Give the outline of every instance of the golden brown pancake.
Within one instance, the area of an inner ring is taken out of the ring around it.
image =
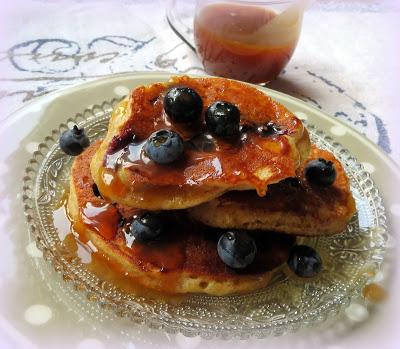
[[[299,119],[281,105],[275,102],[268,96],[251,86],[235,81],[219,78],[202,78],[174,77],[167,83],[160,83],[136,88],[115,110],[110,121],[107,135],[93,158],[91,165],[92,176],[103,196],[121,205],[151,210],[182,209],[195,206],[215,198],[230,190],[244,190],[255,189],[261,197],[265,194],[267,185],[295,175],[296,170],[309,154],[310,144],[308,133]],[[259,132],[249,132],[237,139],[228,141],[220,138],[211,138],[215,149],[205,151],[198,146],[199,140],[207,131],[204,120],[204,112],[207,107],[219,99],[236,104],[241,113],[241,124],[260,126],[272,121],[282,132],[269,137],[261,136]],[[195,90],[203,100],[204,109],[200,122],[191,125],[179,124],[170,120],[163,110],[163,99],[167,90],[174,86],[186,86]],[[146,158],[142,151],[142,147],[147,138],[155,131],[164,128],[176,130],[188,142],[182,159],[170,165],[159,165]]]
[[[125,234],[129,229],[129,218],[141,212],[132,208],[112,205],[102,198],[95,195],[94,183],[90,174],[90,162],[100,143],[92,145],[74,160],[71,173],[70,190],[68,201],[68,209],[70,218],[81,242],[90,244],[112,269],[122,277],[147,288],[170,294],[203,293],[214,295],[224,295],[248,292],[265,287],[271,279],[272,271],[287,260],[290,249],[295,242],[295,238],[282,234],[254,234],[258,250],[255,261],[246,270],[236,271],[226,266],[220,259],[217,253],[217,241],[220,235],[214,230],[192,222],[186,218],[185,211],[165,212],[167,230],[161,239],[148,243],[132,242]],[[126,219],[124,224],[119,224],[123,215]]]
[[[328,151],[313,146],[308,160],[298,169],[296,178],[300,181],[299,185],[291,180],[287,180],[270,186],[266,196],[261,198],[253,191],[231,192],[211,201],[190,209],[189,213],[191,217],[207,225],[222,228],[249,229],[259,229],[267,231],[277,231],[289,234],[311,236],[341,233],[356,211],[355,202],[350,190],[349,181],[343,167],[333,154]],[[304,175],[304,167],[307,162],[319,158],[323,158],[333,162],[338,176],[332,186],[324,187],[309,184]]]

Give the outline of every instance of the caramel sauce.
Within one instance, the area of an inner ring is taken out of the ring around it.
[[[370,283],[363,288],[362,293],[362,294],[364,298],[372,303],[381,303],[385,301],[388,297],[388,294],[386,290],[381,286],[375,283]]]
[[[84,263],[89,263],[91,260],[91,256],[93,249],[88,245],[89,239],[83,234],[77,232],[84,232],[85,228],[84,224],[80,222],[75,222],[73,225],[67,206],[67,200],[68,196],[66,191],[63,197],[58,208],[53,213],[53,219],[54,225],[58,233],[60,239],[63,243],[64,250],[62,252],[64,257],[70,260],[77,257]],[[75,240],[71,241],[71,236]],[[79,240],[79,245],[75,242]]]
[[[194,34],[197,51],[207,72],[210,74],[256,83],[268,82],[275,78],[287,64],[292,55],[297,44],[300,30],[301,16],[297,15],[288,23],[284,24],[272,23],[278,15],[272,11],[255,5],[211,4],[204,7],[197,13],[194,23]],[[274,29],[269,28],[274,24]]]
[[[263,121],[278,120],[282,132],[266,136],[257,131],[258,124],[254,124],[245,132],[230,141],[208,135],[203,116],[197,125],[180,125],[171,122],[164,112],[162,101],[166,88],[165,84],[156,84],[146,88],[141,86],[132,92],[129,106],[126,100],[113,113],[110,126],[117,117],[126,120],[108,145],[100,172],[101,181],[97,185],[102,198],[95,197],[92,189],[93,181],[90,175],[90,161],[96,149],[94,144],[91,153],[76,159],[85,167],[83,171],[80,166],[76,166],[76,177],[84,180],[77,180],[77,185],[83,193],[78,193],[79,219],[74,220],[72,232],[78,244],[91,254],[85,261],[102,277],[109,272],[118,283],[125,284],[127,280],[139,285],[145,284],[144,279],[153,272],[163,276],[159,280],[153,276],[154,288],[163,293],[172,293],[177,290],[182,274],[186,272],[225,279],[242,274],[258,277],[260,273],[274,269],[285,261],[296,238],[271,233],[254,234],[259,252],[254,263],[244,271],[236,271],[227,267],[218,256],[216,245],[221,233],[188,220],[184,211],[169,212],[166,230],[159,239],[148,243],[141,243],[127,236],[128,230],[120,226],[121,212],[108,199],[117,195],[124,200],[130,183],[125,183],[118,172],[120,168],[129,169],[129,175],[136,176],[134,182],[144,184],[142,200],[147,200],[161,191],[169,197],[186,186],[198,189],[204,184],[220,181],[236,185],[239,189],[242,184],[248,187],[249,182],[256,187],[260,195],[265,195],[266,181],[256,172],[268,165],[268,179],[283,178],[294,175],[297,161],[288,157],[291,147],[286,135],[297,132],[298,120],[283,108],[275,104],[262,93],[253,89],[247,90],[242,84],[233,89],[224,88],[223,84],[234,82],[222,81],[213,86],[220,92],[202,97],[205,107],[218,98],[222,91],[228,91],[226,99],[236,103],[243,114],[242,122],[246,122],[246,113],[252,114],[251,121],[257,117]],[[148,159],[143,151],[143,145],[152,132],[163,128],[177,130],[186,142],[184,157],[172,165],[158,165]],[[135,275],[135,268],[150,274]],[[202,94],[210,90],[203,87],[198,92]],[[140,188],[135,188],[135,195],[141,196]],[[250,96],[257,107],[249,106]],[[265,110],[266,115],[259,116],[258,110]],[[99,234],[104,240],[93,236],[93,231]],[[90,235],[97,245],[90,241]],[[106,270],[100,270],[96,263]],[[200,80],[206,84],[210,80]],[[244,96],[241,91],[247,91]],[[132,115],[127,115],[128,109]]]
[[[272,175],[271,180],[276,176],[282,176],[283,170],[290,172],[294,170],[281,162],[283,156],[288,156],[291,148],[289,142],[285,136],[281,134],[264,137],[253,130],[248,132],[233,140],[229,141],[220,139],[202,130],[203,133],[197,134],[187,140],[187,144],[183,158],[170,165],[159,165],[150,160],[143,151],[145,141],[134,142],[115,152],[105,156],[105,169],[102,175],[103,179],[102,191],[107,197],[107,191],[122,194],[123,186],[118,181],[113,173],[121,167],[125,168],[137,176],[144,178],[154,186],[182,186],[186,185],[193,186],[222,179],[232,185],[236,184],[240,186],[241,182],[252,182],[260,196],[265,195],[266,190],[265,181],[254,173],[264,164],[268,163]],[[164,128],[169,127],[165,123]]]
[[[144,262],[142,266],[146,270],[146,264],[150,265],[165,273],[186,270],[195,273],[200,271],[206,265],[208,269],[207,273],[223,275],[233,275],[242,273],[250,275],[272,270],[287,260],[290,248],[295,242],[295,237],[283,234],[268,232],[250,232],[256,243],[258,252],[254,261],[249,267],[242,271],[235,271],[226,267],[217,255],[217,243],[224,230],[205,226],[200,223],[189,220],[184,212],[176,213],[169,212],[165,216],[164,221],[166,228],[161,237],[146,243],[136,241],[129,233],[129,222],[121,229],[125,243],[124,251]]]
[[[94,230],[107,240],[111,240],[116,236],[120,219],[120,215],[117,209],[112,205],[108,203],[100,206],[94,206],[92,203],[88,202],[85,207],[80,208],[81,212],[81,216],[82,222],[90,228]]]
[[[123,196],[125,189],[124,185],[116,174],[115,170],[111,169],[105,167],[100,169],[101,177],[102,180],[97,184],[99,190],[103,197],[107,198],[112,196],[112,194]]]
[[[199,187],[230,187],[235,186],[239,189],[255,188],[260,196],[264,196],[267,184],[293,175],[300,162],[296,152],[291,153],[293,146],[288,138],[295,133],[301,133],[303,129],[301,122],[282,106],[272,101],[268,96],[252,88],[234,81],[219,79],[191,79],[187,77],[179,77],[167,84],[154,84],[147,87],[139,87],[132,91],[129,100],[123,101],[115,111],[110,122],[120,125],[108,142],[108,146],[104,155],[103,184],[97,183],[101,192],[107,197],[123,197],[130,183],[135,183],[135,195],[142,186],[146,191],[150,187],[157,189],[168,186],[173,187],[194,186]],[[203,100],[204,109],[200,121],[188,124],[173,122],[166,114],[163,107],[163,99],[168,88],[177,85],[187,86],[197,91]],[[223,139],[209,134],[204,119],[205,109],[216,100],[227,100],[236,105],[241,112],[242,129],[248,129],[232,139]],[[180,160],[168,165],[157,165],[144,154],[143,147],[151,133],[161,129],[169,129],[178,132],[186,143],[184,155]],[[268,134],[261,131],[270,121],[275,125],[278,132]],[[107,196],[107,191],[116,194]],[[123,167],[123,173],[117,173]],[[121,182],[116,181],[117,176]]]
[[[185,260],[185,252],[183,247],[172,243],[166,244],[156,245],[157,241],[154,245],[144,244],[137,244],[132,248],[136,248],[136,254],[140,259],[147,260],[151,264],[158,267],[160,271],[177,270],[183,267]]]
[[[60,240],[63,240],[67,234],[68,235],[71,231],[71,223],[69,219],[67,218],[66,205],[66,198],[63,198],[60,203],[60,206],[53,211],[53,223],[58,232],[59,236],[60,236]]]
[[[223,231],[216,231],[187,219],[184,211],[167,212],[163,214],[166,231],[157,239],[145,243],[136,241],[130,233],[130,223],[134,216],[130,218],[125,218],[125,225],[112,224],[113,233],[109,241],[96,240],[91,241],[89,227],[101,235],[101,231],[94,229],[93,222],[95,216],[97,228],[104,216],[101,215],[107,212],[107,206],[96,207],[92,205],[86,205],[86,215],[92,217],[92,222],[75,221],[71,225],[67,206],[61,206],[58,210],[60,218],[58,226],[62,228],[59,232],[63,245],[66,250],[65,255],[70,259],[77,257],[86,265],[88,269],[103,280],[111,282],[123,291],[143,296],[172,301],[179,301],[185,298],[174,295],[182,278],[200,275],[210,275],[211,279],[226,278],[241,274],[257,277],[261,273],[274,269],[283,263],[287,259],[291,246],[295,243],[295,238],[281,234],[270,233],[252,234],[256,241],[258,251],[254,264],[242,271],[236,271],[229,268],[219,259],[216,246],[219,238]],[[147,288],[142,277],[131,273],[130,268],[127,263],[133,263],[137,267],[148,273],[160,272],[160,278],[154,277],[151,291]],[[69,224],[71,233],[65,235],[65,229]],[[61,223],[61,212],[64,212],[64,219]],[[114,230],[118,230],[115,236]]]
[[[161,239],[157,239],[148,243],[138,242],[130,233],[130,222],[122,228],[126,246],[132,250],[135,250],[135,256],[140,260],[148,262],[151,266],[159,269],[159,271],[164,272],[179,270],[184,266],[186,258],[185,255],[185,248],[184,244],[179,243],[177,237],[170,237],[169,235]],[[178,233],[179,237],[182,235]]]
[[[150,298],[162,301],[166,301],[174,303],[179,303],[185,300],[187,296],[185,295],[178,295],[165,292],[159,292],[141,285],[140,282],[132,282],[136,279],[126,271],[116,269],[105,255],[100,253],[91,251],[86,244],[83,243],[71,233],[66,235],[63,241],[63,245],[65,249],[64,254],[68,254],[70,257],[78,257],[88,270],[102,280],[110,283],[122,291],[127,293]]]
[[[108,151],[110,153],[114,153],[121,149],[125,146],[129,144],[133,139],[132,134],[132,130],[128,128],[123,130],[121,134],[113,138],[109,146]],[[129,107],[128,99],[123,99],[117,106],[113,111],[110,122],[115,122],[119,120],[123,119]]]

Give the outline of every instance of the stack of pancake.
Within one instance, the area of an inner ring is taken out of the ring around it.
[[[90,243],[95,253],[103,255],[109,268],[131,282],[154,290],[171,294],[202,293],[221,295],[249,292],[266,286],[270,280],[274,269],[285,263],[298,235],[313,235],[342,233],[355,211],[355,204],[349,188],[349,181],[341,164],[331,153],[311,145],[308,133],[301,121],[285,108],[260,91],[246,84],[219,78],[202,78],[174,77],[170,81],[136,88],[116,107],[110,120],[107,134],[104,139],[93,144],[75,159],[72,167],[68,205],[69,216],[81,243]],[[208,105],[221,100],[231,102],[240,109],[242,129],[240,139],[235,143],[221,139],[205,137],[204,112]],[[256,240],[257,252],[254,262],[245,269],[235,270],[224,264],[217,254],[217,242],[222,233],[228,230],[245,230]],[[201,121],[193,125],[174,123],[165,112],[163,104],[166,91],[175,86],[184,86],[195,90],[202,99],[204,108]],[[162,129],[177,131],[185,141],[185,153],[183,159],[168,165],[157,164],[143,156],[143,144],[153,132]],[[165,227],[162,237],[150,242],[134,241],[130,232],[130,222],[149,211],[163,215]],[[310,160],[319,158],[332,161],[336,169],[336,180],[331,186],[321,187],[310,184],[304,176],[304,167]],[[246,124],[261,128],[272,122],[275,128],[284,131],[260,136],[246,131]]]

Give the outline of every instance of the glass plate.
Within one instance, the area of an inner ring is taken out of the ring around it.
[[[385,212],[382,200],[370,176],[350,153],[339,144],[312,125],[307,125],[313,143],[322,148],[330,150],[342,162],[351,181],[351,188],[357,204],[357,214],[352,220],[343,234],[328,237],[308,238],[298,238],[299,242],[314,246],[323,257],[324,269],[317,278],[307,282],[299,279],[287,278],[282,270],[276,272],[272,284],[266,288],[246,295],[219,297],[200,295],[191,295],[178,304],[125,293],[112,284],[99,278],[87,270],[79,258],[68,259],[53,220],[53,212],[59,204],[67,188],[72,158],[61,151],[58,144],[59,135],[76,123],[84,127],[91,141],[101,138],[105,135],[112,109],[120,101],[115,99],[86,110],[63,123],[43,140],[27,166],[23,186],[23,200],[30,236],[43,252],[44,258],[66,281],[64,288],[73,287],[71,292],[85,296],[79,310],[99,319],[110,319],[110,309],[120,316],[126,316],[136,322],[175,333],[180,332],[189,336],[200,335],[205,338],[232,338],[265,337],[269,335],[280,335],[321,322],[336,315],[355,297],[359,296],[369,279],[372,270],[379,269],[383,261],[388,237]],[[45,265],[38,263],[42,276]],[[101,306],[93,307],[94,303]]]

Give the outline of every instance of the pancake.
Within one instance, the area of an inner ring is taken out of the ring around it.
[[[350,189],[349,180],[342,166],[331,152],[313,147],[308,160],[298,169],[296,178],[301,182],[286,180],[281,183],[271,185],[265,197],[261,198],[254,191],[238,192],[230,192],[216,199],[188,210],[191,217],[207,225],[222,228],[251,229],[273,230],[298,235],[311,236],[341,233],[356,211],[355,202]],[[311,184],[307,181],[304,175],[304,167],[307,162],[319,158],[323,158],[334,163],[338,175],[332,186],[323,188]]]
[[[185,211],[165,212],[167,232],[160,239],[146,244],[134,241],[126,234],[129,229],[129,220],[142,211],[119,205],[112,205],[99,196],[90,174],[90,162],[101,143],[98,142],[92,145],[74,160],[71,171],[70,190],[68,201],[68,212],[75,232],[81,242],[87,244],[106,261],[108,266],[120,276],[144,287],[164,293],[172,294],[201,293],[213,295],[225,295],[249,292],[265,287],[270,281],[274,270],[287,260],[289,252],[295,241],[293,237],[282,234],[273,233],[267,236],[263,234],[254,234],[258,250],[255,261],[245,270],[236,271],[226,266],[219,258],[217,252],[217,241],[220,235],[216,231],[199,224],[195,224],[186,217]]]
[[[213,199],[230,190],[244,190],[255,189],[261,197],[266,193],[267,185],[295,175],[295,171],[308,156],[310,149],[309,135],[300,120],[285,108],[260,91],[246,84],[221,78],[202,78],[174,77],[168,82],[139,87],[133,90],[128,97],[116,107],[110,121],[107,135],[93,158],[91,165],[92,176],[102,195],[111,201],[126,206],[152,210],[165,210],[182,209],[195,206]],[[252,131],[245,132],[235,140],[228,141],[207,134],[204,118],[204,110],[216,100],[223,100],[235,104],[241,112],[241,123],[247,128],[251,126],[253,130],[270,122],[274,124],[278,132],[268,136]],[[202,97],[204,108],[201,119],[198,123],[187,125],[172,122],[165,113],[163,107],[163,99],[167,90],[174,86],[186,86],[195,90]],[[186,142],[185,152],[182,159],[170,165],[158,165],[146,158],[142,151],[143,144],[154,131],[165,128],[172,129],[180,133]],[[205,143],[209,146],[206,150]]]

